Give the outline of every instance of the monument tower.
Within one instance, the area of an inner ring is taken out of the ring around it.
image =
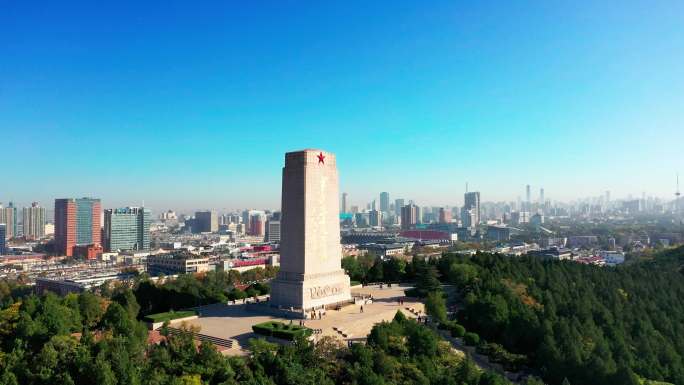
[[[280,270],[276,278],[271,283],[271,305],[283,308],[293,308],[305,312],[332,304],[351,301],[350,286],[350,279],[341,267],[341,254],[339,216],[339,189],[335,155],[324,151],[307,149],[300,151],[286,153],[282,184]]]

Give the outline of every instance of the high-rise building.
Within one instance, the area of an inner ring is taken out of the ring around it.
[[[259,211],[253,211],[250,215],[248,233],[249,235],[259,237],[264,237],[266,230],[266,216],[263,212]]]
[[[150,236],[151,210],[140,207],[125,207],[127,208],[108,209],[104,211],[104,220],[103,245],[105,251],[128,250],[148,250],[150,247]]]
[[[531,187],[528,183],[528,185],[526,185],[526,205],[525,210],[528,211],[530,210],[531,204]]]
[[[195,213],[195,217],[192,228],[193,233],[213,233],[218,231],[218,217],[216,211],[210,210],[212,211],[199,211]]]
[[[369,213],[369,220],[370,226],[374,227],[378,227],[382,226],[382,220],[383,212],[378,210],[371,210]]]
[[[545,201],[544,192],[544,188],[540,188],[539,197],[539,204],[542,205],[543,205]]]
[[[407,230],[413,228],[418,222],[418,215],[419,211],[418,207],[414,204],[410,204],[402,207],[401,212],[401,225],[402,229],[406,229]]]
[[[544,220],[544,215],[537,213],[536,213],[529,218],[529,223],[532,225],[536,226],[540,226],[544,224],[545,218]]]
[[[515,212],[511,212],[511,223],[516,225],[521,224],[529,223],[530,219],[530,214],[529,212],[521,211],[517,211]]]
[[[380,211],[384,213],[389,213],[390,207],[390,196],[388,192],[381,192],[380,195]]]
[[[446,223],[450,223],[452,218],[451,215],[451,210],[443,207],[439,208],[439,223],[446,224]]]
[[[368,227],[370,222],[369,219],[369,214],[368,212],[358,213],[358,212],[354,214],[354,220],[353,218],[356,227]]]
[[[317,150],[304,150],[286,154],[283,171],[282,202],[282,216],[281,263],[277,278],[271,282],[271,306],[287,309],[296,309],[306,316],[313,310],[325,308],[325,305],[351,302],[350,279],[341,267],[341,258],[338,173],[334,154]]]
[[[250,223],[249,223],[252,210],[244,210],[241,215],[242,215],[242,223],[243,223],[245,227],[245,231],[248,231]]]
[[[341,212],[342,213],[347,213],[347,201],[348,195],[345,191],[344,193],[342,193]]]
[[[101,244],[101,220],[102,214],[101,203],[99,199],[85,198],[78,198],[76,201],[76,244],[78,245]]]
[[[464,195],[464,205],[461,210],[462,221],[464,222],[464,227],[473,227],[479,225],[481,220],[480,201],[480,192],[466,192]]]
[[[101,242],[101,204],[99,199],[91,198],[66,198],[55,200],[55,239],[56,251],[67,256],[73,256],[74,246],[79,245],[99,245]]]
[[[222,225],[238,224],[241,223],[241,216],[237,214],[224,214],[219,217],[219,224]]]
[[[169,210],[165,212],[164,212],[159,215],[160,220],[164,221],[171,220],[177,220],[177,216],[175,212],[173,210]]]
[[[281,222],[276,220],[269,220],[268,223],[267,230],[266,241],[270,242],[279,243],[281,239]]]
[[[395,210],[395,214],[397,217],[401,217],[401,212],[402,208],[405,204],[404,203],[404,199],[395,199],[395,203],[394,206]]]
[[[6,224],[2,223],[0,223],[0,255],[2,255],[6,253]]]
[[[45,236],[46,210],[44,207],[40,207],[37,202],[33,202],[31,207],[24,207],[22,211],[22,222],[24,239],[33,240],[39,239]]]
[[[4,223],[6,226],[5,239],[10,239],[14,238],[18,235],[17,230],[17,211],[12,202],[9,202],[8,206],[4,207],[0,203],[0,223]]]
[[[64,199],[56,199],[55,202],[54,216],[55,226],[55,236],[54,234],[56,252],[69,256],[73,256],[73,248],[76,244],[76,203],[74,199],[68,198]]]
[[[478,217],[476,209],[472,208],[467,210],[464,206],[461,213],[462,227],[472,228],[476,227],[479,223]]]

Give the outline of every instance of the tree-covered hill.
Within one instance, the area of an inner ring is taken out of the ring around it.
[[[638,384],[638,377],[684,384],[684,277],[679,270],[679,261],[683,260],[684,248],[656,257],[655,261],[614,268],[585,265],[567,261],[544,261],[528,257],[517,258],[488,254],[479,254],[470,258],[448,255],[436,263],[443,279],[458,286],[464,301],[456,317],[468,330],[478,332],[486,341],[499,343],[511,352],[527,355],[530,363],[550,384],[561,384],[566,378],[572,384]]]

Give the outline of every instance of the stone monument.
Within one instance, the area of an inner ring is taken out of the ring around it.
[[[271,284],[271,306],[296,309],[306,315],[308,311],[339,303],[351,302],[350,279],[341,267],[341,255],[339,213],[339,186],[335,155],[321,150],[305,149],[307,150],[286,153],[282,184],[282,206],[280,257],[280,271]]]

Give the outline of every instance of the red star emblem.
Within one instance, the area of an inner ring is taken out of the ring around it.
[[[318,160],[318,161],[319,164],[323,163],[324,165],[324,161],[325,157],[322,153],[321,151],[317,156]]]

